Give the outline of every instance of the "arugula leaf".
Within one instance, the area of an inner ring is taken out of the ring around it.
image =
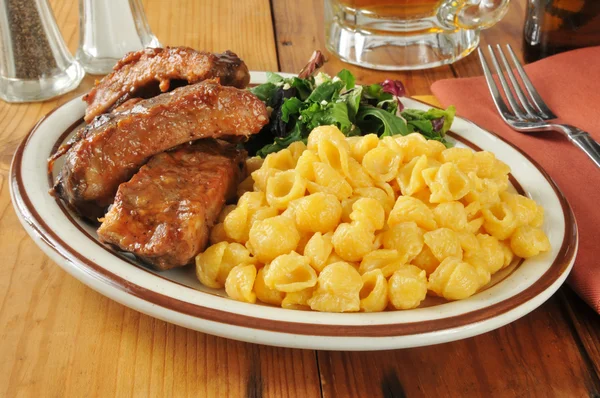
[[[284,100],[281,109],[282,114],[281,115],[281,119],[288,124],[290,115],[295,115],[300,113],[300,110],[303,105],[302,101],[295,97],[291,97]]]
[[[369,105],[361,106],[356,117],[358,126],[360,127],[362,131],[369,133],[380,133],[380,136],[390,136],[398,134],[404,135],[408,134],[408,129],[404,120],[382,109]]]
[[[286,148],[293,142],[304,140],[302,136],[302,131],[298,124],[297,124],[287,137],[281,138],[275,138],[273,143],[265,146],[261,149],[257,151],[257,155],[264,158],[266,156],[270,153],[276,152],[282,149]]]
[[[355,87],[355,78],[352,74],[351,72],[346,69],[342,69],[337,75],[345,84],[346,91],[347,90],[349,90]]]
[[[310,95],[307,99],[307,101],[318,103],[320,103],[323,101],[330,102],[336,98],[339,94],[340,90],[344,87],[344,82],[340,80],[335,82],[331,81],[327,81],[318,86]]]
[[[364,97],[368,100],[375,100],[373,105],[380,103],[382,101],[391,100],[393,99],[393,95],[384,91],[382,86],[378,84],[371,84],[373,85],[364,86],[365,88],[364,93]],[[367,102],[371,103],[374,101],[369,101]]]
[[[250,88],[250,91],[269,106],[273,106],[272,102],[276,92],[278,88],[275,84],[271,83],[266,83]]]
[[[356,119],[356,115],[359,109],[363,90],[363,86],[355,86],[354,88],[340,96],[340,99],[346,103],[348,108],[348,116],[351,121],[353,121]]]
[[[402,116],[407,120],[415,120],[425,117],[423,116],[425,112],[425,111],[420,110],[416,109],[407,109],[403,111],[402,112]]]
[[[348,112],[348,108],[346,104],[342,102],[338,102],[331,104],[325,112],[323,117],[320,121],[319,125],[336,124],[344,134],[348,133],[352,127],[352,123],[349,119]]]
[[[390,99],[381,101],[376,104],[376,107],[379,108],[383,109],[392,114],[396,115],[398,109],[401,104],[399,104],[399,101],[396,96],[395,98]]]
[[[266,72],[267,80],[268,83],[282,83],[284,82],[284,78],[280,75],[276,73],[270,72]]]
[[[291,87],[296,89],[298,93],[299,98],[304,101],[309,97],[313,90],[313,85],[310,79],[302,79],[295,77],[285,80]]]
[[[444,134],[450,129],[455,117],[456,112],[456,108],[452,105],[451,105],[443,111],[435,108],[430,109],[430,110],[433,114],[440,113],[435,111],[439,111],[444,114],[443,115],[438,117],[444,117],[444,121],[441,133]]]
[[[434,132],[432,123],[428,120],[422,120],[414,119],[416,120],[411,120],[407,121],[407,125],[413,127],[413,131],[415,129],[423,133],[428,137],[432,136]]]
[[[404,110],[401,114],[408,122],[418,120],[426,120],[430,121],[443,118],[444,122],[441,131],[439,132],[442,136],[449,130],[453,122],[455,116],[456,110],[454,106],[450,106],[445,110],[434,108],[432,108],[426,111],[414,109],[408,109]]]
[[[306,125],[309,125],[313,117],[313,115],[320,111],[322,107],[319,103],[312,103],[305,108],[301,110],[300,115],[299,121]]]
[[[334,103],[329,103],[326,105],[321,105],[318,103],[313,103],[307,108],[301,111],[302,121],[308,131],[310,131],[318,126],[325,125],[335,125],[344,133],[349,133],[353,125],[348,116],[348,106],[343,102],[338,102]]]

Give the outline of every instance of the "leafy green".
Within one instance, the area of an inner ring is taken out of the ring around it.
[[[417,119],[415,120],[411,120],[406,122],[410,132],[414,132],[415,130],[423,133],[428,136],[430,136],[433,132],[433,126],[430,120],[421,120]]]
[[[284,78],[280,75],[276,73],[270,72],[266,72],[267,80],[268,83],[282,83],[284,82]]]
[[[427,117],[432,117],[435,119],[442,117],[444,118],[443,126],[441,131],[443,135],[450,129],[455,117],[456,111],[455,107],[451,105],[445,110],[440,109],[436,108],[432,108],[426,112]]]
[[[292,143],[298,141],[302,141],[303,139],[301,130],[298,125],[290,132],[290,133],[287,137],[281,138],[275,138],[273,143],[265,146],[256,153],[257,156],[264,157],[271,153],[276,152],[282,149],[286,148]]]
[[[393,95],[384,91],[382,86],[378,84],[374,84],[365,86],[365,93],[364,95],[367,100],[375,100],[375,103],[379,103],[383,101],[393,100]]]
[[[255,95],[262,101],[266,103],[270,106],[272,106],[271,101],[274,95],[278,88],[275,84],[271,83],[266,83],[250,88],[250,91]]]
[[[348,70],[344,69],[343,68],[337,75],[345,84],[345,90],[349,90],[355,87],[355,77]]]
[[[361,107],[357,115],[357,123],[363,131],[377,132],[381,136],[390,136],[399,134],[404,135],[408,134],[408,129],[404,120],[380,108],[368,105],[368,106]]]
[[[410,124],[414,124],[418,121],[429,121],[431,125],[427,128],[418,130],[431,133],[433,126],[430,121],[443,118],[443,126],[439,132],[443,136],[450,128],[453,122],[455,116],[456,110],[454,106],[450,106],[445,110],[436,108],[432,108],[426,111],[414,109],[406,109],[401,114],[404,119]],[[424,126],[424,124],[419,124],[420,128]]]
[[[395,115],[397,115],[397,111],[399,107],[399,103],[396,99],[392,99],[390,100],[385,100],[381,101],[376,104],[376,107],[379,108],[383,109]]]
[[[386,88],[379,84],[357,85],[353,74],[345,69],[340,71],[334,79],[321,72],[314,77],[302,78],[295,77],[287,78],[275,73],[267,73],[267,82],[249,90],[256,95],[272,109],[269,123],[257,134],[252,136],[245,146],[249,153],[263,156],[281,150],[296,141],[306,141],[309,134],[316,127],[322,125],[335,125],[347,136],[375,133],[381,136],[404,135],[414,132],[420,133],[429,139],[433,139],[449,145],[444,136],[450,127],[455,115],[454,106],[445,110],[431,109],[425,111],[413,109],[404,109],[399,97],[404,94],[403,87],[399,81],[387,81]],[[392,83],[403,90],[391,94],[389,87]]]
[[[316,88],[310,95],[307,100],[311,102],[320,103],[324,101],[328,102],[334,99],[339,96],[339,92],[344,86],[344,82],[340,80],[341,81],[328,81],[323,83]]]
[[[355,86],[354,88],[346,92],[340,96],[340,100],[346,102],[348,109],[348,114],[350,119],[354,120],[358,111],[360,107],[361,100],[363,88],[362,86]]]
[[[281,108],[282,113],[281,118],[285,123],[289,122],[290,115],[295,115],[300,113],[300,110],[303,104],[301,100],[295,97],[285,99]]]
[[[314,88],[313,82],[309,79],[302,79],[294,77],[290,79],[289,78],[288,83],[291,87],[296,89],[298,93],[298,97],[303,101],[307,99],[310,95]]]
[[[352,127],[352,123],[349,119],[348,114],[348,109],[345,103],[341,102],[337,102],[335,103],[330,103],[319,110],[310,115],[310,122],[307,123],[306,127],[310,130],[321,125],[335,125],[344,133],[348,133]],[[306,114],[308,117],[308,112]]]

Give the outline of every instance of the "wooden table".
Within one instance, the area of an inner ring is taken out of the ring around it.
[[[0,397],[173,396],[331,397],[474,396],[600,396],[600,318],[566,286],[538,309],[514,323],[481,336],[436,346],[384,352],[333,352],[285,349],[248,344],[210,336],[150,318],[108,299],[78,282],[46,257],[21,228],[9,199],[8,178],[10,161],[19,142],[38,119],[53,108],[88,90],[94,79],[88,76],[77,91],[45,103],[10,105],[0,102],[0,367]],[[163,1],[151,0],[143,1],[152,28],[162,43],[217,51],[233,49],[255,70],[299,71],[314,49],[323,49],[322,0],[184,0]],[[410,95],[429,95],[431,83],[439,79],[481,75],[475,55],[455,64],[423,72],[379,73],[346,65],[331,57],[324,70],[334,73],[342,67],[350,68],[363,83],[376,82],[391,77],[402,79]],[[483,34],[483,44],[508,42],[520,50],[525,0],[513,0],[508,16],[501,23]],[[70,48],[74,53],[78,38],[77,0],[52,0],[56,19]]]

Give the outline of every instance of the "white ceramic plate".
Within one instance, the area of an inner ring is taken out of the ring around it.
[[[455,118],[452,135],[460,146],[489,150],[511,167],[513,185],[542,205],[546,215],[544,229],[552,245],[552,251],[515,265],[495,279],[496,284],[465,300],[441,303],[412,310],[377,313],[334,314],[288,310],[263,305],[242,303],[226,298],[223,292],[202,287],[195,278],[193,267],[156,273],[128,256],[114,252],[97,241],[95,229],[78,219],[48,193],[51,181],[60,165],[58,161],[52,176],[48,176],[46,159],[81,123],[85,107],[81,98],[76,98],[55,110],[39,121],[17,150],[11,168],[11,196],[18,215],[27,232],[49,257],[77,279],[101,293],[131,308],[166,321],[211,334],[254,343],[299,348],[338,350],[378,350],[430,345],[469,337],[492,330],[515,320],[539,306],[559,288],[571,270],[577,247],[577,230],[572,212],[565,198],[545,172],[523,153],[498,137],[461,118]],[[427,109],[427,105],[408,99],[402,99],[408,108]],[[252,83],[259,84],[266,80],[265,72],[252,72]]]

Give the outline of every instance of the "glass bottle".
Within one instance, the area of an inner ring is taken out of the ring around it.
[[[579,48],[600,45],[600,0],[528,0],[526,17],[524,26],[523,39],[524,54],[526,62],[532,62],[551,55]]]

